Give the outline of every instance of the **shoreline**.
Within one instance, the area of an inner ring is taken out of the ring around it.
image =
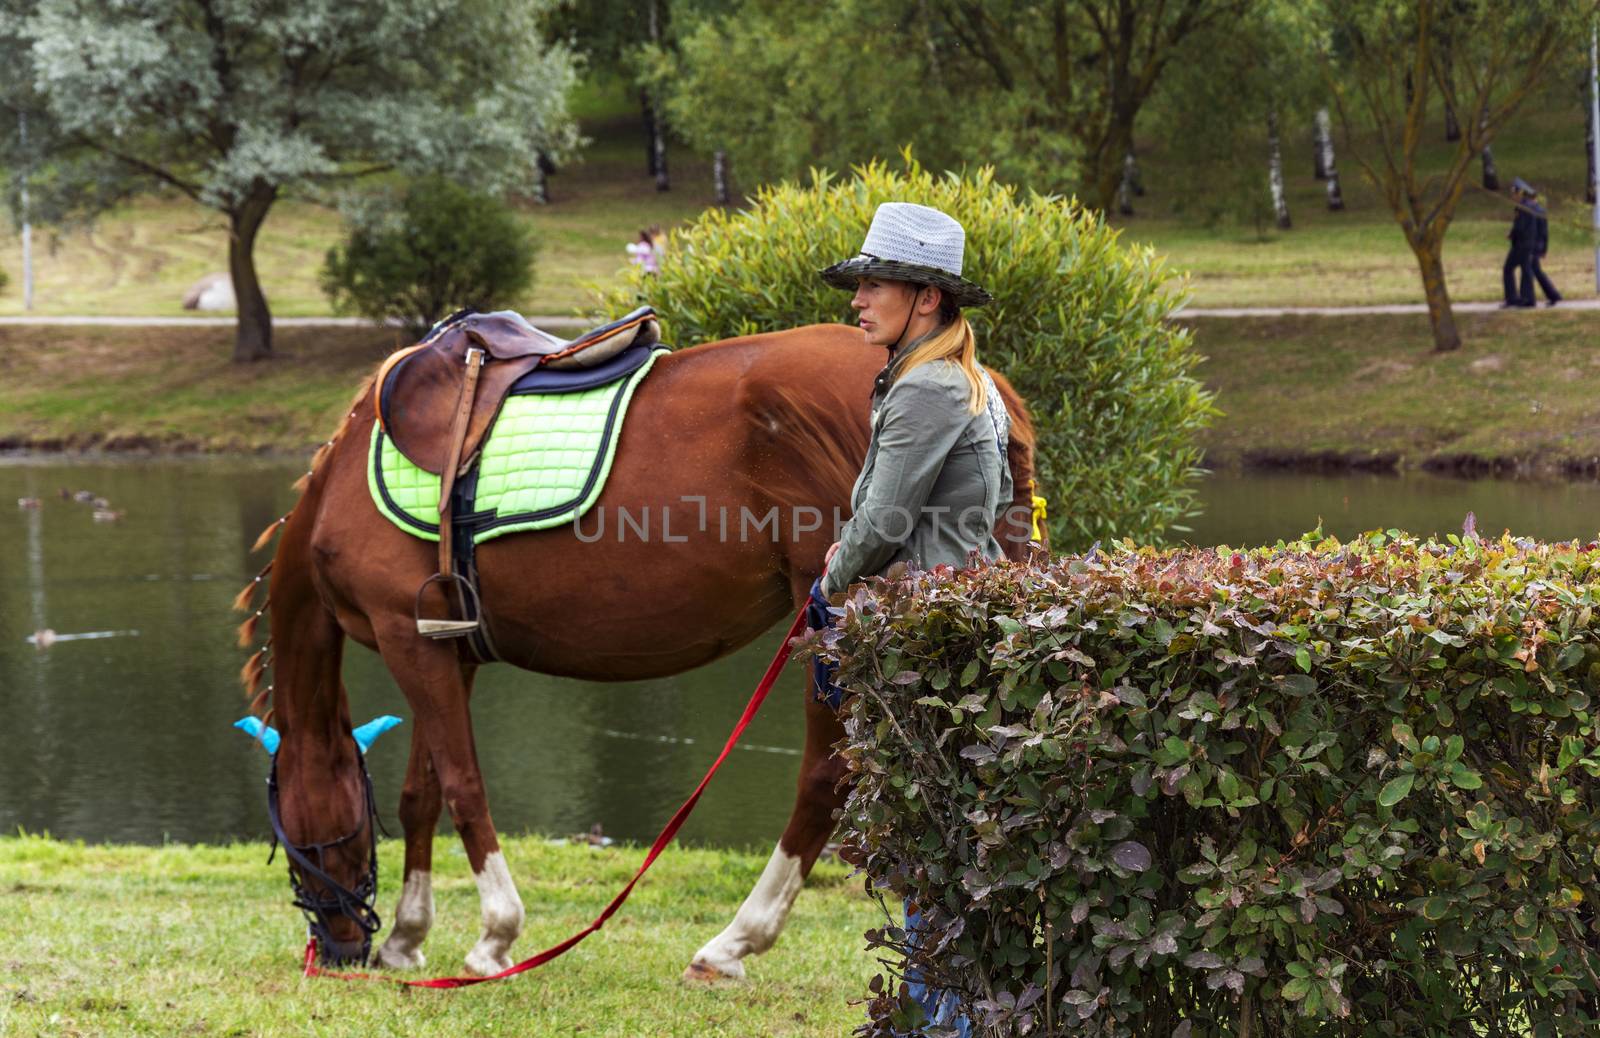
[[[1198,467],[1207,472],[1339,476],[1366,474],[1397,477],[1419,473],[1466,481],[1484,480],[1580,483],[1600,480],[1600,457],[1485,455],[1468,452],[1448,453],[1413,459],[1395,451],[1290,450],[1270,448],[1252,448],[1241,451],[1209,450]],[[53,437],[34,440],[18,437],[0,438],[0,465],[61,462],[69,464],[102,462],[235,460],[268,463],[290,463],[308,460],[318,446],[314,442],[299,448],[278,445],[238,446],[212,446],[202,439],[161,439],[145,436],[91,436],[83,437]]]

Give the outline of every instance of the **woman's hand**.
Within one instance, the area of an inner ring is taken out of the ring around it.
[[[826,572],[832,560],[840,548],[840,542],[836,541],[827,550],[824,562],[824,572]]]

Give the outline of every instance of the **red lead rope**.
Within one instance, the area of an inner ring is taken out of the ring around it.
[[[790,654],[792,641],[806,628],[806,608],[802,606],[724,747],[695,790],[676,812],[656,839],[635,875],[591,924],[581,931],[521,962],[493,975],[444,977],[414,980],[360,973],[347,973],[324,970],[315,964],[317,947],[314,937],[308,940],[304,961],[304,976],[349,980],[388,981],[407,986],[446,989],[463,987],[507,978],[540,966],[558,957],[599,929],[624,903],[638,882],[672,840],[693,809],[712,778],[756,714],[773,686]]]

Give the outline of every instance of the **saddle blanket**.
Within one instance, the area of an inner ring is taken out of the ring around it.
[[[515,532],[546,529],[577,520],[597,501],[609,473],[624,417],[633,393],[664,350],[656,349],[628,377],[590,388],[567,392],[537,392],[507,396],[474,467],[457,482],[458,504],[451,506],[458,524],[471,532],[474,544]],[[399,528],[424,540],[438,541],[440,477],[422,470],[400,453],[378,423],[373,424],[368,469],[369,491],[378,510]]]

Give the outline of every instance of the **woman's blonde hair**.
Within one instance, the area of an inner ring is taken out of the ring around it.
[[[935,361],[948,361],[961,369],[969,384],[968,413],[975,415],[984,410],[987,402],[985,384],[977,366],[975,334],[969,322],[957,311],[948,323],[912,348],[898,369],[896,379],[902,377],[917,366]]]

